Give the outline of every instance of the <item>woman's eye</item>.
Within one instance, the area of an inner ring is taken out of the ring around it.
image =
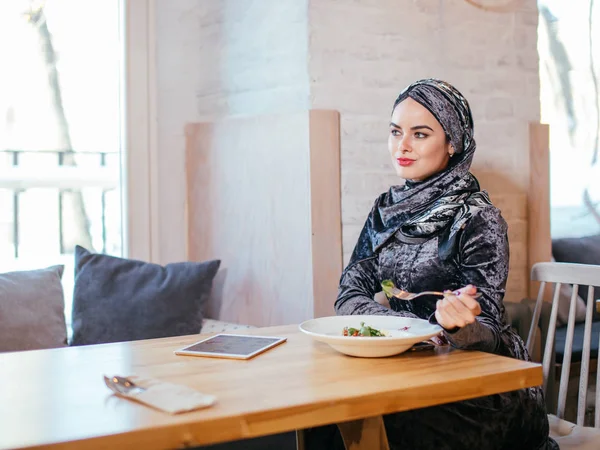
[[[392,129],[391,132],[392,135],[394,136],[398,136],[402,133],[400,131],[396,129]]]
[[[419,132],[417,132],[416,134],[415,132],[415,137],[419,139],[422,139],[427,137],[427,135],[423,133]]]

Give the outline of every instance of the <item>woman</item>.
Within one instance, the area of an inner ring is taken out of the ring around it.
[[[342,275],[335,310],[338,315],[365,314],[391,315],[427,319],[442,326],[445,338],[456,348],[479,350],[525,360],[529,359],[523,342],[508,324],[503,303],[508,270],[509,254],[506,223],[476,179],[469,171],[475,150],[472,115],[467,101],[454,87],[440,80],[427,79],[413,83],[399,95],[393,107],[388,144],[394,168],[399,176],[408,181],[402,186],[394,186],[376,200],[358,240],[350,261]],[[390,415],[384,418],[391,449],[558,449],[557,444],[548,437],[548,424],[541,388],[530,388],[499,395]],[[427,297],[410,302],[390,299],[391,310],[373,300],[384,279],[391,279],[398,288],[411,292],[452,290],[456,293],[442,299]],[[328,448],[335,448],[325,429],[308,432],[309,445],[317,441]],[[483,294],[477,301],[472,296],[477,292]]]

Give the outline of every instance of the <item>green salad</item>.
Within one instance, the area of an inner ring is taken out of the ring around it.
[[[358,336],[367,337],[382,337],[386,336],[385,332],[368,326],[363,322],[361,322],[360,327],[361,328],[345,327],[344,326],[343,333],[344,336],[351,336],[360,337]]]

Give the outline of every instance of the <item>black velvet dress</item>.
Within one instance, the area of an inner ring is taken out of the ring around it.
[[[447,261],[441,261],[438,254],[440,236],[416,243],[410,243],[398,232],[375,254],[369,258],[350,262],[342,277],[336,307],[336,314],[380,314],[406,316],[428,319],[434,314],[437,298],[427,298],[411,302],[391,301],[392,311],[373,301],[373,296],[381,290],[380,284],[383,279],[391,279],[399,288],[410,291],[457,289],[471,283],[484,295],[479,299],[482,311],[476,322],[453,333],[445,333],[450,343],[456,348],[478,350],[525,360],[529,359],[523,341],[508,324],[503,303],[504,290],[508,273],[509,256],[505,222],[496,208],[489,206],[471,217],[465,226],[454,256]],[[391,448],[408,449],[554,449],[559,447],[548,438],[548,423],[541,388],[530,388],[517,391],[387,416],[385,422]]]

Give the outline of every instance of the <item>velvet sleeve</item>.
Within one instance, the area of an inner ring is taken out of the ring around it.
[[[455,332],[446,332],[448,339],[455,347],[465,349],[472,349],[496,353],[502,341],[500,337],[505,328],[503,299],[504,297],[509,265],[509,250],[507,234],[507,226],[498,209],[491,207],[481,210],[468,221],[461,237],[459,246],[458,261],[462,286],[470,284],[475,286],[482,295],[478,300],[482,311],[475,322],[464,327]]]

